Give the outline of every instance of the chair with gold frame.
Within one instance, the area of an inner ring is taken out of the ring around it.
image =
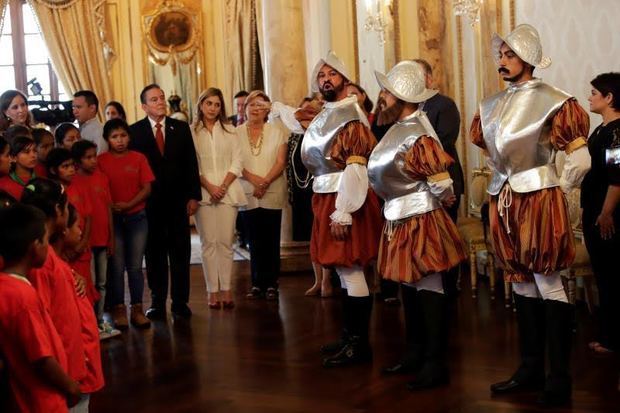
[[[457,226],[460,234],[467,247],[469,258],[471,288],[473,298],[477,298],[477,283],[478,279],[477,264],[477,254],[481,251],[487,251],[487,265],[491,294],[491,298],[494,299],[495,294],[496,277],[494,261],[494,257],[489,246],[490,241],[488,237],[480,215],[482,206],[488,201],[488,196],[486,192],[487,184],[490,171],[486,168],[476,169],[472,171],[473,177],[470,189],[470,199],[469,212],[472,216],[464,217],[460,217],[457,222]]]

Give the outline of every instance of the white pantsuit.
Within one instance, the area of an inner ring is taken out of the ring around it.
[[[196,225],[200,237],[202,253],[202,265],[208,293],[231,290],[231,274],[233,258],[233,247],[235,223],[238,207],[246,205],[247,201],[243,189],[237,179],[230,184],[224,197],[218,202],[213,202],[210,195],[206,189],[202,188],[202,200],[195,216]],[[192,131],[197,155],[200,176],[212,184],[218,186],[222,184],[227,174],[231,173],[239,177],[243,170],[241,152],[237,136],[234,127],[227,125],[227,131],[218,120],[210,133],[204,126]]]

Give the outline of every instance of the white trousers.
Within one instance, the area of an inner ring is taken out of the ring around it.
[[[349,268],[347,267],[336,267],[336,270],[340,278],[342,288],[347,289],[347,295],[353,297],[366,297],[370,295],[369,290],[362,267],[355,265]]]
[[[425,290],[434,292],[444,294],[443,283],[443,278],[441,273],[435,273],[424,277],[418,281],[413,283],[403,283],[407,286],[414,288],[418,290]]]
[[[195,217],[195,222],[200,236],[202,255],[202,266],[208,292],[213,293],[221,291],[229,291],[231,287],[231,275],[233,259],[233,246],[235,222],[238,210],[233,206],[225,204],[200,205]]]
[[[513,283],[512,286],[515,293],[522,296],[532,298],[537,298],[541,297],[545,300],[553,300],[568,303],[568,298],[564,289],[560,273],[556,271],[553,275],[547,275],[534,273],[535,282],[531,282]]]

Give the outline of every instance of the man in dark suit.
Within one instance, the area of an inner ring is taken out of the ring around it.
[[[189,299],[189,266],[191,247],[189,221],[188,217],[196,212],[201,196],[201,190],[196,155],[190,130],[188,124],[166,116],[167,107],[164,92],[158,85],[152,84],[145,87],[140,95],[141,105],[147,116],[143,119],[131,125],[131,135],[130,148],[146,155],[156,179],[152,186],[152,192],[147,201],[146,210],[149,227],[146,251],[147,276],[152,298],[152,305],[145,315],[152,319],[164,319],[166,314],[166,301],[168,293],[168,262],[170,266],[170,284],[172,303],[171,309],[174,315],[186,318],[191,317],[191,311],[187,304]]]
[[[244,124],[246,120],[245,118],[245,114],[244,110],[245,106],[245,100],[249,94],[246,90],[241,90],[234,95],[234,99],[236,108],[236,114],[228,118],[235,127]]]
[[[447,169],[453,182],[453,188],[456,198],[456,202],[450,207],[445,209],[456,224],[461,196],[464,192],[464,179],[463,172],[456,147],[456,142],[458,138],[460,127],[460,114],[454,101],[449,97],[438,93],[421,105],[421,109],[425,112],[431,124],[435,130],[442,144],[444,151],[448,153],[456,162]],[[457,294],[458,271],[458,267],[456,267],[444,274],[444,288],[446,293],[453,296]],[[432,67],[426,60],[420,59],[414,59],[414,61],[422,65],[425,71],[426,77],[426,87],[431,89],[433,82]]]
[[[431,124],[435,130],[442,144],[443,148],[455,161],[453,165],[447,169],[453,182],[453,188],[457,200],[447,211],[456,224],[460,200],[460,198],[464,191],[464,177],[456,146],[456,142],[458,138],[460,126],[460,114],[454,101],[449,97],[438,93],[422,104],[421,108],[426,114]],[[425,71],[426,77],[426,87],[431,89],[433,82],[432,68],[426,60],[420,59],[414,59],[414,61],[422,65]]]

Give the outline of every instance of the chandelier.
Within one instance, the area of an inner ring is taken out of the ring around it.
[[[455,16],[464,16],[468,18],[471,26],[473,27],[480,19],[480,11],[482,0],[453,0],[453,10]]]

